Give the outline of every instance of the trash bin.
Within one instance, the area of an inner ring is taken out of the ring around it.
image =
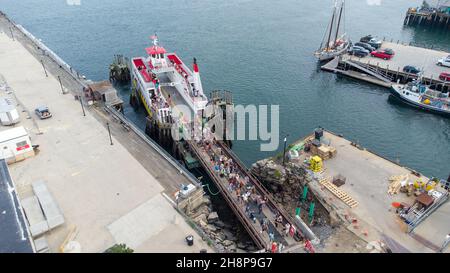
[[[188,245],[188,246],[192,246],[194,243],[194,237],[191,235],[190,235],[185,238]]]

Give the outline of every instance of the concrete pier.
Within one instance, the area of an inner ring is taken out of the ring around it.
[[[428,182],[428,178],[418,172],[376,154],[346,139],[331,132],[325,131],[320,142],[326,143],[335,148],[337,152],[334,157],[323,160],[323,167],[321,171],[316,173],[310,171],[312,180],[307,184],[309,188],[329,212],[335,212],[341,219],[346,227],[357,236],[368,243],[381,240],[395,252],[435,252],[445,239],[450,221],[450,215],[447,213],[450,207],[450,203],[448,200],[429,216],[410,233],[405,230],[405,223],[401,221],[391,203],[396,202],[412,205],[416,197],[401,192],[392,195],[388,194],[390,176],[409,174],[409,181],[415,181],[419,179]],[[307,167],[304,162],[311,156],[311,152],[302,151],[298,158],[291,160],[289,164]],[[345,177],[345,183],[336,189],[330,189],[323,181],[332,181],[337,176]],[[306,143],[314,138],[313,134],[293,144]],[[343,201],[354,200],[356,205],[351,206]],[[445,189],[438,185],[435,189],[445,193]]]
[[[83,86],[82,80],[70,74],[47,55],[43,55],[29,39],[4,17],[0,17],[0,72],[12,92],[10,95],[15,97],[21,117],[20,125],[26,128],[34,144],[39,144],[39,153],[34,157],[9,166],[20,199],[33,195],[31,183],[38,180],[44,180],[59,206],[65,218],[65,224],[44,235],[52,252],[60,252],[64,242],[75,226],[77,231],[73,238],[81,247],[81,252],[101,252],[117,243],[124,243],[138,252],[198,252],[202,249],[213,251],[173,207],[172,198],[177,186],[182,183],[189,183],[189,179],[178,171],[159,154],[133,133],[126,130],[109,116],[85,105],[85,116],[78,100],[74,100],[74,94],[80,94]],[[40,105],[48,106],[54,117],[39,121],[33,110]],[[186,246],[185,237],[190,234],[194,235],[195,243],[192,247]],[[111,146],[106,127],[107,120],[111,125],[112,142]],[[62,94],[58,75],[64,88],[70,90],[68,94]]]

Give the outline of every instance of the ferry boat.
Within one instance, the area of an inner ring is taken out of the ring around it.
[[[346,34],[345,33],[341,34],[342,24],[343,18],[343,12],[345,4],[345,0],[342,0],[340,7],[338,9],[338,2],[339,1],[335,0],[335,4],[330,24],[325,34],[324,39],[321,44],[318,50],[314,54],[320,61],[324,61],[332,59],[337,56],[346,53],[351,43]]]
[[[450,100],[448,91],[445,93],[433,90],[424,85],[417,81],[415,81],[405,85],[397,84],[392,85],[391,92],[393,95],[401,101],[413,107],[428,111],[450,117]]]
[[[193,60],[193,71],[186,65],[177,54],[167,52],[165,48],[159,45],[158,37],[154,35],[150,37],[153,45],[145,49],[147,54],[145,57],[136,57],[131,59],[131,74],[133,91],[137,93],[149,116],[156,120],[162,124],[168,124],[179,123],[180,127],[185,126],[186,130],[188,125],[193,121],[192,117],[200,117],[207,104],[208,100],[203,91],[198,65],[195,57]],[[186,106],[188,107],[180,107],[180,105]]]

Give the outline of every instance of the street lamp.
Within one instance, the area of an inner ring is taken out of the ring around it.
[[[284,138],[284,144],[283,155],[283,159],[282,163],[283,161],[282,165],[285,166],[285,156],[286,150],[287,138],[289,135],[288,133]]]
[[[108,121],[107,123],[106,123],[109,135],[110,141],[110,145],[114,145],[113,144],[110,128]]]

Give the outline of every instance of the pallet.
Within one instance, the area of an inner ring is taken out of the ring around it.
[[[347,205],[351,208],[358,206],[358,202],[351,197],[347,193],[340,189],[329,180],[329,178],[320,178],[319,183],[325,187],[337,197],[341,200]]]

